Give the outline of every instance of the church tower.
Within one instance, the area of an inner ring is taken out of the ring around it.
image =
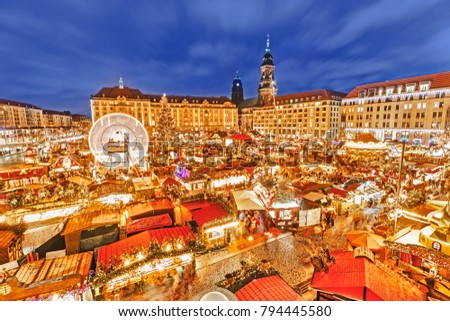
[[[275,66],[273,61],[273,57],[270,51],[270,42],[269,35],[267,35],[267,39],[265,53],[261,66],[261,76],[258,91],[258,105],[263,106],[269,106],[275,104],[275,97],[277,92],[276,81],[275,83],[274,72]]]
[[[242,84],[238,71],[236,71],[236,75],[234,79],[233,80],[232,86],[231,99],[234,104],[239,105],[244,99],[243,88]]]

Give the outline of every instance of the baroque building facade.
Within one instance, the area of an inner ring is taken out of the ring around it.
[[[221,131],[237,129],[238,123],[238,118],[237,107],[231,100],[224,96],[218,97],[177,96],[173,95],[167,95],[166,97],[172,112],[172,116],[175,121],[175,127],[177,131],[184,132],[195,132],[220,130]],[[158,119],[158,114],[161,108],[161,99],[163,95],[147,94],[142,93],[139,89],[135,89],[124,86],[121,79],[118,86],[102,88],[97,94],[91,96],[90,102],[91,106],[92,121],[94,122],[105,115],[113,113],[125,113],[137,119],[146,129],[150,137],[153,137]]]
[[[372,132],[376,138],[382,141],[389,140],[401,140],[415,144],[428,144],[450,129],[450,117],[449,113],[450,103],[450,72],[439,73],[373,83],[357,86],[342,100],[342,114],[344,121],[342,125],[349,139],[353,137],[358,133],[364,131]]]
[[[276,96],[274,106],[265,106],[261,108],[256,108],[252,110],[253,117],[252,121],[254,130],[256,130],[279,137],[290,138],[311,137],[332,139],[337,136],[339,128],[339,117],[341,101],[345,97],[345,93],[325,89],[315,91]]]

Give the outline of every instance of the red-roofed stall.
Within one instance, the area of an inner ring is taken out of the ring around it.
[[[130,222],[126,227],[127,236],[133,234],[147,230],[159,228],[172,226],[172,220],[168,214],[161,214],[163,215],[158,215],[146,218],[138,219]]]
[[[102,247],[98,249],[97,258],[97,263],[104,267],[108,267],[114,259],[121,261],[121,255],[140,248],[148,248],[151,243],[155,241],[161,246],[165,240],[168,240],[182,238],[185,243],[195,240],[195,236],[188,226],[184,226],[182,227],[163,228],[161,229],[149,230],[124,239],[114,243]]]
[[[205,200],[206,201],[199,201],[183,204],[184,207],[189,210],[201,233],[201,236],[203,241],[207,247],[211,247],[221,245],[225,245],[231,242],[233,238],[237,237],[238,229],[238,222],[233,219],[220,205],[214,202]]]
[[[235,295],[239,301],[303,301],[302,297],[288,284],[278,275],[269,276],[255,279],[236,292]]]
[[[323,271],[315,272],[312,280],[311,287],[317,290],[317,300],[350,300],[373,301],[420,301],[426,299],[426,295],[422,292],[416,286],[397,275],[379,262],[373,263],[366,257],[354,257],[354,252],[348,251],[336,251],[331,254],[336,260],[335,264],[328,263],[329,271],[327,272]]]

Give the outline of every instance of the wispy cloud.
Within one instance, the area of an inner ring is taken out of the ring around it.
[[[83,111],[89,111],[89,97],[105,86],[114,86],[122,75],[127,85],[149,93],[168,93],[192,95],[230,95],[231,83],[237,68],[240,72],[247,98],[256,96],[261,60],[264,53],[266,32],[271,34],[271,46],[276,66],[276,78],[280,94],[322,88],[349,90],[357,84],[441,71],[450,69],[450,31],[447,12],[450,12],[450,2],[444,0],[354,1],[294,0],[276,1],[266,0],[192,1],[170,0],[140,1],[105,0],[89,1],[68,0],[59,2],[17,0],[0,2],[0,97],[26,101],[40,106]]]

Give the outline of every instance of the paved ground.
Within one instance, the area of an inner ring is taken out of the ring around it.
[[[225,249],[208,254],[198,258],[197,270],[194,281],[184,288],[176,299],[181,300],[191,300],[197,293],[214,287],[217,282],[224,279],[225,274],[240,269],[240,260],[249,260],[256,263],[264,259],[269,260],[273,268],[278,271],[285,281],[294,287],[307,280],[311,279],[313,272],[313,268],[311,264],[303,262],[308,258],[321,246],[328,245],[331,250],[346,248],[346,240],[343,231],[349,228],[344,228],[346,224],[343,218],[341,223],[330,229],[325,234],[324,239],[317,239],[312,235],[305,236],[302,232],[294,235],[290,233],[281,234],[277,238],[271,239],[266,242],[244,250],[238,253],[230,253]],[[150,292],[146,289],[144,292],[125,299],[129,300],[166,300],[171,299],[170,293],[163,294],[153,288]],[[306,294],[304,299],[314,299],[314,296]]]

